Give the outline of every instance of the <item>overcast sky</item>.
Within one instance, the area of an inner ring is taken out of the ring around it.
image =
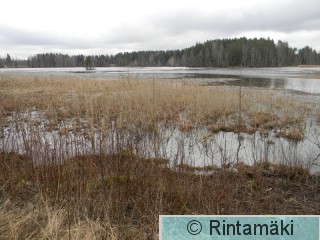
[[[300,48],[308,45],[320,53],[320,0],[197,0],[190,1],[160,0],[156,1],[148,0],[54,0],[7,0],[1,1],[0,24],[0,56],[4,57],[8,53],[15,58],[26,58],[37,53],[52,52],[75,54],[113,54],[126,51],[182,49],[207,40],[221,38],[240,37],[244,36],[248,38],[261,37],[270,37],[276,41],[280,40],[287,41],[290,46]]]

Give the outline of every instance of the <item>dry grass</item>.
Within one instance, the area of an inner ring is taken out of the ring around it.
[[[130,79],[107,81],[49,78],[42,79],[27,77],[1,77],[0,82],[0,120],[2,132],[0,160],[0,238],[13,239],[156,239],[158,231],[158,214],[315,214],[320,212],[319,177],[313,176],[299,166],[292,167],[271,165],[267,162],[248,166],[239,162],[235,164],[228,158],[220,166],[208,165],[197,167],[185,161],[183,150],[186,143],[182,140],[174,160],[163,159],[162,149],[168,142],[164,135],[179,129],[186,134],[195,131],[209,130],[212,134],[221,131],[253,133],[257,131],[268,132],[272,130],[287,131],[285,137],[296,137],[303,126],[305,112],[292,100],[270,92],[245,90],[241,96],[241,109],[239,109],[239,91],[235,88],[206,87],[181,81],[141,81]],[[295,129],[291,136],[288,129]]]
[[[217,87],[206,87],[190,83],[162,81],[145,81],[131,80],[103,81],[51,78],[43,79],[23,77],[19,78],[0,78],[1,91],[1,101],[0,110],[1,116],[5,116],[34,111],[44,112],[47,130],[54,129],[63,121],[73,119],[73,131],[83,127],[78,125],[80,119],[87,119],[88,125],[109,127],[112,120],[116,120],[119,127],[132,128],[143,125],[147,128],[152,128],[154,123],[171,124],[178,126],[183,131],[189,131],[196,128],[207,126],[212,130],[216,127],[221,130],[227,128],[231,131],[238,131],[239,99],[237,89],[221,89]],[[269,92],[260,92],[248,90],[242,94],[241,113],[243,124],[255,130],[260,130],[285,126],[288,119],[296,118],[293,113],[296,109],[290,112],[286,110],[291,99],[287,99]],[[63,134],[68,129],[64,129]]]
[[[0,211],[0,239],[89,239],[118,239],[117,228],[112,226],[109,222],[95,221],[88,219],[81,220],[79,219],[70,223],[70,219],[68,219],[68,213],[66,208],[62,206],[60,208],[51,206],[37,195],[35,198],[23,203],[23,206],[17,204],[17,202],[8,200],[1,204]]]
[[[320,75],[298,75],[296,76],[290,76],[293,78],[299,78],[302,79],[300,78],[305,79],[320,79]]]
[[[319,68],[320,66],[320,65],[299,65],[296,67],[301,68]]]
[[[163,214],[317,214],[320,210],[319,177],[310,176],[308,172],[300,167],[291,167],[266,163],[250,166],[240,163],[230,168],[230,166],[220,169],[216,167],[194,169],[198,171],[203,170],[210,174],[202,175],[191,173],[191,167],[181,166],[177,172],[169,168],[166,161],[154,159],[141,159],[127,151],[119,155],[109,155],[101,156],[95,155],[75,157],[58,166],[42,166],[36,167],[31,175],[28,170],[13,171],[12,165],[2,164],[1,169],[12,172],[10,179],[1,176],[0,236],[5,236],[5,239],[135,239],[157,239],[158,215]],[[23,156],[6,155],[2,154],[1,163],[10,161]]]

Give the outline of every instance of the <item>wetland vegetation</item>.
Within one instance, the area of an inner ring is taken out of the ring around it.
[[[118,80],[103,80],[82,79],[74,77],[5,75],[0,78],[0,115],[1,130],[0,137],[0,165],[2,173],[0,180],[0,236],[8,236],[13,239],[49,239],[95,239],[149,239],[158,238],[158,214],[320,214],[320,178],[316,171],[310,174],[311,169],[319,163],[320,153],[319,122],[319,109],[293,94],[265,89],[220,85],[210,85],[183,79],[136,79],[128,76]],[[271,154],[276,144],[284,155]],[[305,160],[299,154],[303,150],[309,153]],[[301,142],[308,142],[309,149],[301,148]]]

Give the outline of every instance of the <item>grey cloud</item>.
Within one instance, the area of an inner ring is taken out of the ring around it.
[[[10,46],[27,46],[55,48],[69,49],[72,48],[86,49],[88,48],[95,47],[97,44],[101,44],[102,40],[93,38],[85,37],[72,37],[57,35],[55,33],[45,32],[32,31],[1,25],[0,26],[0,41],[1,45]]]
[[[137,21],[131,22],[127,20],[107,32],[92,36],[89,31],[88,34],[76,36],[72,35],[58,35],[48,29],[44,32],[15,28],[0,23],[0,44],[3,48],[10,49],[17,49],[24,47],[30,50],[30,54],[34,54],[40,51],[53,51],[70,52],[75,51],[92,52],[109,53],[115,49],[120,51],[141,50],[160,50],[184,48],[192,45],[198,41],[204,41],[208,39],[235,36],[245,36],[246,33],[255,32],[266,32],[279,33],[289,37],[289,39],[282,39],[290,42],[290,38],[296,44],[297,33],[304,31],[307,32],[313,32],[312,37],[312,43],[319,37],[320,16],[319,12],[320,6],[320,0],[306,0],[302,2],[297,0],[290,1],[280,1],[275,6],[275,3],[263,6],[258,4],[254,7],[245,6],[238,10],[230,10],[216,11],[214,5],[197,9],[170,9],[165,12],[152,12],[144,18]],[[303,45],[308,39],[298,39]],[[319,46],[310,45],[320,51]]]
[[[212,7],[212,12],[208,11],[200,12],[196,12],[191,9],[178,10],[163,14],[151,17],[151,22],[157,27],[170,34],[182,34],[189,31],[206,31],[219,32],[229,34],[233,34],[245,31],[268,31],[283,32],[287,33],[302,30],[311,30],[318,29],[320,24],[320,17],[319,13],[320,5],[320,1],[310,0],[304,2],[292,1],[288,4],[280,6],[267,6],[256,9],[247,9],[245,8],[236,12],[229,11],[217,12]]]
[[[161,36],[161,33],[154,26],[150,25],[147,23],[142,23],[138,24],[123,24],[111,30],[110,33],[106,34],[103,38],[104,39],[104,43],[108,45],[124,45],[128,47],[138,44],[146,44],[151,42],[155,39],[159,39],[159,36]]]
[[[2,44],[19,45],[52,45],[54,44],[56,39],[52,36],[35,32],[33,32],[21,29],[13,28],[8,26],[0,25],[0,37]]]
[[[274,6],[263,9],[257,12],[248,13],[248,18],[244,17],[242,21],[250,26],[255,30],[266,31],[274,31],[287,33],[299,31],[304,30],[312,30],[319,29],[315,23],[320,23],[320,16],[319,14],[320,4],[317,2],[318,8],[314,6],[306,8],[303,6],[308,4],[307,0],[302,7],[300,3],[296,2],[296,3],[293,2],[289,5],[285,5],[280,8]],[[251,19],[251,21],[248,20]]]

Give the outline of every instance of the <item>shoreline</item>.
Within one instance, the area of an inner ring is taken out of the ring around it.
[[[320,65],[299,65],[296,67],[301,68],[320,68]]]

